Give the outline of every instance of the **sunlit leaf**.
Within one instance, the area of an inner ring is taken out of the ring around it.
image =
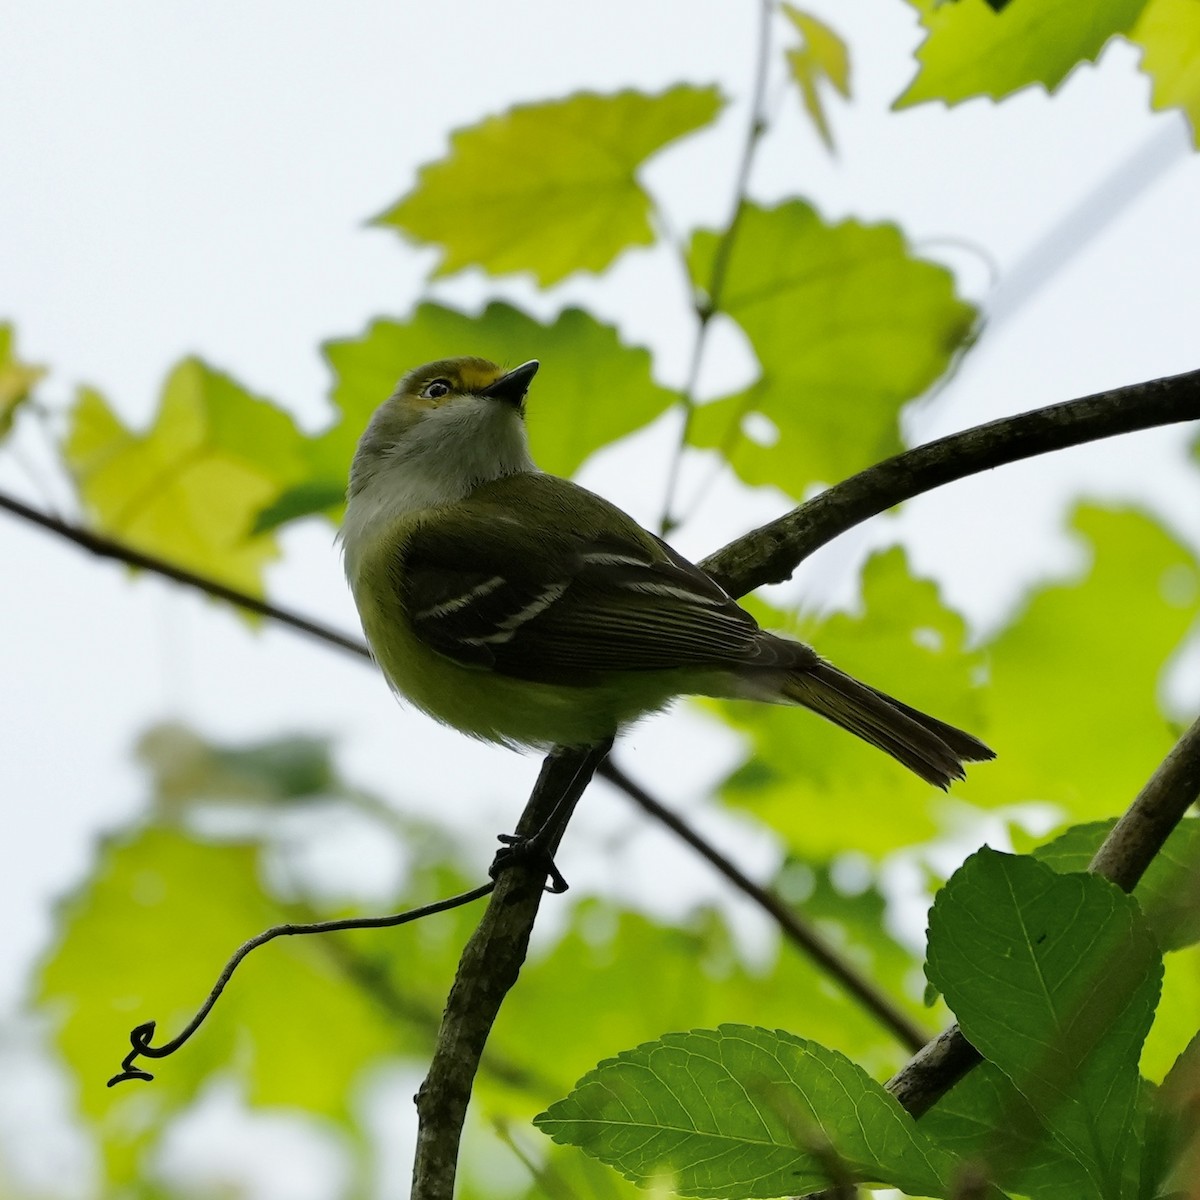
[[[301,435],[289,415],[196,359],[186,359],[175,368],[166,381],[154,423],[146,434],[129,430],[97,391],[81,388],[63,450],[94,527],[137,548],[254,594],[262,594],[262,567],[278,553],[273,538],[251,533],[257,514],[305,474]]]
[[[1191,128],[1194,144],[1200,149],[1200,5],[1193,0],[1148,0],[1129,38],[1144,50],[1140,68],[1153,80],[1152,103],[1157,110],[1175,106],[1182,109]]]
[[[1148,0],[1094,0],[1088,4],[1049,3],[1044,0],[1012,0],[997,11],[982,0],[911,0],[927,33],[916,55],[921,68],[913,82],[896,103],[899,108],[930,100],[941,100],[951,104],[977,96],[988,96],[998,100],[1030,84],[1040,84],[1052,93],[1078,63],[1096,59],[1111,37],[1131,29]]]
[[[545,325],[510,305],[496,301],[476,317],[433,303],[420,304],[407,321],[374,320],[361,337],[326,343],[325,351],[335,376],[332,399],[342,419],[308,446],[309,478],[272,508],[278,523],[340,504],[355,446],[373,411],[394,391],[397,381],[408,369],[434,359],[472,353],[510,367],[534,357],[542,364],[528,399],[527,421],[534,458],[543,469],[559,475],[571,476],[591,453],[655,420],[677,397],[653,381],[649,352],[622,344],[616,330],[578,309],[566,309],[551,323]]]
[[[724,701],[718,707],[727,720],[750,739],[745,763],[721,786],[724,799],[748,809],[778,833],[798,856],[821,861],[847,848],[874,855],[933,836],[942,794],[872,747],[810,713],[788,707]],[[809,642],[844,670],[922,710],[989,738],[978,681],[986,658],[979,649],[967,650],[965,621],[942,602],[936,584],[912,577],[903,550],[895,548],[872,555],[863,569],[861,611],[818,618],[802,616],[787,632]],[[768,628],[784,626],[783,618],[758,606],[754,611]],[[992,764],[982,764],[971,773],[989,771]]]
[[[17,355],[15,330],[10,323],[0,322],[0,441],[10,432],[18,409],[28,398],[35,385],[48,372],[45,367],[23,362]]]
[[[712,122],[724,103],[717,88],[679,85],[654,97],[629,90],[610,95],[582,93],[560,100],[520,106],[452,134],[449,155],[423,168],[415,188],[376,220],[417,240],[439,246],[444,254],[436,273],[443,276],[471,265],[495,274],[530,270],[544,287],[578,270],[601,272],[628,246],[651,244],[656,236],[650,220],[652,200],[636,179],[639,166],[667,144]]]
[[[998,753],[997,761],[971,773],[960,794],[974,803],[997,806],[1035,799],[1054,803],[1074,820],[1104,819],[1125,809],[1175,742],[1176,734],[1159,709],[1164,668],[1200,615],[1200,565],[1191,550],[1146,514],[1086,506],[1077,509],[1071,524],[1087,546],[1091,563],[1077,577],[1036,588],[1010,623],[986,646],[988,741]]]
[[[1080,1162],[1103,1196],[1120,1196],[1133,1147],[1139,1090],[1138,1059],[1157,1004],[1162,975],[1158,948],[1134,900],[1103,879],[1082,873],[1063,875],[1027,856],[1004,855],[985,848],[971,857],[938,894],[930,914],[928,972],[955,1013],[968,1040],[1006,1074],[1059,1144]]]
[[[575,1144],[638,1182],[668,1174],[680,1195],[702,1197],[773,1197],[810,1191],[829,1183],[831,1159],[853,1179],[885,1182],[919,1195],[946,1196],[955,1160],[928,1141],[911,1118],[882,1087],[844,1056],[782,1031],[728,1024],[715,1029],[669,1034],[608,1059],[582,1078],[568,1097],[554,1104],[534,1122],[556,1141]]]
[[[1141,1056],[1140,1069],[1148,1079],[1161,1081],[1196,1032],[1200,1010],[1200,946],[1193,946],[1164,955],[1164,979],[1162,996]]]
[[[1162,950],[1175,950],[1200,941],[1200,819],[1186,819],[1177,826],[1157,853],[1133,893]],[[1036,857],[1060,872],[1084,871],[1116,822],[1108,821],[1075,826],[1033,852]]]
[[[955,296],[953,276],[944,268],[912,256],[896,226],[846,221],[830,225],[802,201],[790,201],[770,210],[749,204],[744,210],[717,301],[747,333],[761,368],[761,378],[745,391],[701,406],[694,415],[691,442],[725,452],[739,475],[750,484],[772,484],[796,496],[815,482],[832,482],[900,449],[898,411],[942,375],[972,329],[975,311]],[[709,231],[696,234],[689,255],[693,278],[702,289],[711,289],[720,236]],[[779,433],[770,445],[744,437],[743,424],[751,413],[762,413]]]
[[[846,99],[850,96],[850,67],[848,50],[844,41],[831,27],[787,2],[781,8],[801,37],[801,46],[787,51],[786,55],[793,78],[799,88],[805,109],[827,147],[833,149],[833,141],[819,88],[825,81]]]

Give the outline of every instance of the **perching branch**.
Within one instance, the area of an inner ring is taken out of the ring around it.
[[[613,763],[608,760],[597,773],[619,788],[637,805],[688,844],[774,920],[785,937],[842,986],[845,991],[909,1050],[916,1051],[926,1044],[929,1035],[866,976],[861,973],[773,892],[755,883],[714,846],[703,838],[677,815],[661,804]]]
[[[1131,893],[1169,835],[1193,804],[1200,800],[1200,722],[1199,718],[1176,744],[1097,851],[1088,869]],[[982,1059],[955,1025],[926,1045],[886,1086],[907,1112],[919,1117]]]
[[[738,538],[700,563],[736,598],[764,584],[782,582],[816,549],[863,521],[907,500],[952,482],[1006,464],[1096,440],[1164,425],[1200,419],[1200,370],[1123,387],[990,422],[904,452],[867,469],[830,488],[776,520]]]

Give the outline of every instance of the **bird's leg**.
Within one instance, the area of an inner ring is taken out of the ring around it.
[[[514,835],[503,834],[498,838],[504,844],[493,861],[489,873],[494,878],[502,871],[516,865],[538,866],[544,869],[549,879],[548,892],[557,893],[566,892],[568,885],[554,863],[553,856],[576,804],[611,748],[613,741],[611,737],[586,748],[557,748],[547,756],[529,802]]]

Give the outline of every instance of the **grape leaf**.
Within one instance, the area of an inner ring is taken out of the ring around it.
[[[616,331],[579,309],[565,309],[551,324],[543,324],[507,303],[494,302],[477,317],[432,303],[420,304],[407,321],[374,320],[361,337],[329,342],[324,348],[335,377],[332,399],[342,419],[306,447],[309,477],[270,509],[278,524],[340,504],[355,446],[372,413],[393,391],[399,378],[411,367],[442,357],[475,354],[509,366],[536,357],[543,363],[529,395],[527,420],[533,457],[544,470],[568,477],[591,453],[655,420],[676,398],[676,394],[654,383],[650,356],[645,349],[623,345]]]
[[[844,1056],[783,1031],[728,1024],[715,1029],[669,1034],[605,1060],[580,1080],[572,1092],[534,1120],[555,1141],[575,1144],[641,1184],[666,1175],[681,1195],[701,1197],[776,1197],[818,1189],[830,1180],[826,1164],[831,1158],[855,1179],[888,1183],[915,1194],[945,1196],[956,1161],[925,1138],[913,1120],[881,1086]]]
[[[790,201],[770,210],[751,204],[744,207],[718,299],[719,305],[746,332],[761,367],[761,377],[745,391],[701,405],[693,416],[689,438],[694,445],[720,449],[746,483],[772,484],[798,497],[813,483],[834,481],[901,449],[897,415],[904,404],[922,393],[944,372],[972,329],[976,311],[955,296],[953,278],[946,269],[911,256],[897,227],[848,221],[830,225],[802,201]],[[689,252],[690,269],[698,287],[710,290],[721,237],[712,231],[696,233]],[[742,436],[743,424],[751,413],[762,413],[779,431],[773,445],[759,444]]]
[[[936,896],[929,923],[928,975],[953,1009],[968,1040],[1005,1073],[1061,1146],[1082,1165],[1099,1197],[1122,1197],[1136,1141],[1139,1090],[1138,1059],[1159,995],[1163,971],[1157,946],[1134,900],[1106,881],[1089,874],[1061,875],[1031,857],[1002,854],[985,848],[969,858]]]
[[[786,2],[782,6],[783,11],[801,37],[801,46],[787,51],[786,55],[792,77],[800,91],[803,105],[826,147],[833,150],[833,139],[818,86],[827,81],[844,98],[850,97],[850,67],[848,50],[844,41],[832,28],[811,15]]]
[[[1141,68],[1152,80],[1152,105],[1156,110],[1175,106],[1182,109],[1191,128],[1194,144],[1200,149],[1200,6],[1193,0],[1149,0],[1129,38],[1143,49]]]
[[[0,440],[4,439],[11,430],[18,409],[29,397],[35,385],[48,372],[45,367],[23,362],[17,355],[15,330],[11,324],[0,322]]]
[[[274,538],[251,533],[256,515],[305,473],[302,438],[290,416],[272,404],[245,391],[236,382],[195,359],[185,359],[168,376],[152,428],[142,435],[129,430],[98,392],[84,387],[73,411],[63,451],[83,501],[97,529],[132,546],[251,593],[262,595],[264,565],[278,554]]]
[[[580,93],[565,99],[520,106],[452,134],[450,154],[422,169],[415,188],[375,220],[421,242],[439,245],[444,255],[434,274],[445,275],[475,265],[493,274],[530,270],[543,287],[555,283],[578,270],[601,272],[628,246],[652,244],[655,235],[650,220],[652,201],[635,176],[643,162],[673,141],[714,121],[724,102],[717,88],[679,85],[654,97],[629,90],[610,95]]]
[[[1052,94],[1078,63],[1095,60],[1112,36],[1130,31],[1148,0],[1094,0],[1088,4],[1048,3],[1044,0],[1010,0],[999,13],[982,0],[910,0],[928,34],[916,54],[921,69],[907,91],[895,102],[898,109],[934,99],[952,104],[981,95],[998,100],[1029,85],[1039,84]]]

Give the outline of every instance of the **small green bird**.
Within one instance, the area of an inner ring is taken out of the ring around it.
[[[617,731],[685,694],[803,705],[887,753],[928,782],[943,787],[964,775],[963,762],[993,759],[993,752],[974,736],[928,716],[846,675],[805,644],[765,632],[709,576],[612,504],[572,482],[540,472],[530,457],[524,422],[526,392],[540,364],[532,360],[508,372],[479,357],[440,360],[411,370],[373,416],[353,457],[342,537],[346,571],[369,643],[392,689],[431,716],[477,738],[525,748],[605,744]]]

